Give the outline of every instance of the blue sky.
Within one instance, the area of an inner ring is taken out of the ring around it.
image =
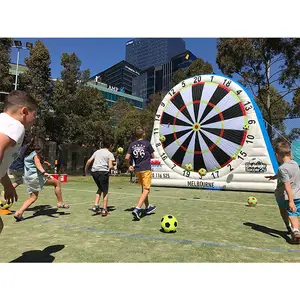
[[[133,37],[128,38],[51,38],[39,38],[49,50],[51,57],[51,63],[52,77],[55,78],[60,77],[61,67],[60,62],[62,52],[70,53],[75,52],[82,62],[82,69],[90,69],[92,75],[104,70],[125,58],[125,43]],[[187,49],[194,53],[197,56],[211,63],[216,73],[221,73],[215,62],[216,56],[216,39],[200,38],[191,38],[185,39]],[[21,40],[25,46],[26,41],[34,43],[38,39],[30,38],[14,38],[17,40]],[[23,51],[20,54],[20,63],[24,64],[24,58],[28,55],[28,51]],[[13,48],[11,58],[12,62],[16,62],[17,52]]]
[[[122,38],[16,38],[16,40],[21,40],[24,46],[26,41],[34,43],[37,40],[41,40],[49,50],[51,58],[51,75],[54,79],[60,77],[61,67],[60,62],[62,53],[70,53],[75,52],[81,61],[82,62],[81,69],[90,69],[92,75],[102,71],[122,60],[125,59],[125,43],[134,37]],[[216,63],[216,57],[217,51],[215,38],[185,38],[186,44],[186,48],[199,57],[211,64],[215,73],[222,74]],[[285,121],[288,131],[294,127],[300,127],[300,119],[295,119]],[[20,63],[24,65],[24,58],[29,55],[28,51],[24,50],[20,52]],[[16,49],[12,49],[11,58],[11,62],[16,63],[17,53]],[[292,95],[287,98],[287,100],[291,101]]]

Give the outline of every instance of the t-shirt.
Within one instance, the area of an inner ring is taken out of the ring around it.
[[[9,148],[5,150],[3,157],[2,162],[0,162],[0,179],[2,179],[11,165],[13,161],[17,158],[19,154],[19,150],[23,142],[25,131],[24,125],[19,121],[17,120],[5,113],[1,113],[0,116],[0,133],[4,134],[16,142],[15,146],[13,147],[9,147]]]
[[[24,174],[25,178],[28,177],[32,176],[32,175],[36,174],[40,175],[41,174],[38,170],[36,166],[34,161],[34,157],[37,155],[36,151],[34,151],[29,154],[29,155],[25,157],[24,162]]]
[[[129,145],[127,153],[129,153],[135,164],[135,170],[138,171],[142,171],[151,170],[151,165],[150,163],[151,159],[151,155],[154,151],[149,141],[145,140],[138,140],[133,142]]]
[[[279,168],[277,176],[277,187],[275,191],[275,195],[277,200],[284,200],[282,199],[288,200],[288,196],[285,190],[284,182],[288,182],[292,185],[291,186],[293,197],[293,199],[300,199],[300,170],[298,165],[294,160],[290,160],[290,161],[283,163]]]
[[[94,160],[93,165],[91,170],[92,172],[101,171],[109,171],[109,160],[114,161],[115,159],[113,154],[107,149],[100,149],[93,153],[92,157]]]
[[[14,161],[10,167],[10,169],[14,170],[18,170],[19,172],[19,170],[23,172],[24,168],[24,153],[25,153],[28,146],[27,145],[23,145],[20,149],[19,154],[16,160],[14,160]]]

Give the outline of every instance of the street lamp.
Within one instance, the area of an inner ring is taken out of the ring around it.
[[[16,40],[14,40],[14,46],[12,46],[12,48],[16,48],[18,49],[17,56],[17,62],[16,71],[15,86],[15,90],[17,90],[18,80],[18,73],[19,59],[20,51],[21,49],[26,50],[31,50],[33,48],[33,44],[29,42],[26,42],[26,46],[24,47],[22,47],[22,41]]]

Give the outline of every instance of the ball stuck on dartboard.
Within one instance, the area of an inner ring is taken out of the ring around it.
[[[201,176],[205,176],[207,172],[207,170],[203,168],[200,168],[202,169],[198,169],[200,170],[198,171]]]
[[[185,170],[188,171],[192,171],[193,170],[193,166],[190,162],[190,164],[185,164]]]
[[[166,137],[164,136],[160,136],[160,140],[162,143],[166,141]]]

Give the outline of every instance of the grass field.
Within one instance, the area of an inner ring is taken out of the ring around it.
[[[1,245],[1,253],[0,262],[16,261],[21,262],[83,262],[300,262],[300,245],[291,245],[285,234],[285,230],[272,194],[237,192],[211,191],[205,190],[153,187],[150,196],[150,202],[158,206],[156,212],[143,218],[138,222],[132,221],[131,209],[135,206],[141,189],[138,185],[129,183],[129,178],[121,177],[111,177],[109,203],[111,216],[103,217],[88,210],[92,205],[96,188],[91,177],[70,177],[68,183],[63,184],[64,201],[70,205],[70,209],[55,209],[56,201],[52,187],[47,187],[42,191],[38,200],[24,215],[26,219],[22,222],[16,222],[11,214],[2,216],[5,227],[0,237]],[[180,224],[176,233],[168,234],[160,232],[160,219],[167,214],[173,214]],[[26,198],[25,186],[20,186],[18,189],[20,201],[12,206],[12,210],[17,209]],[[248,207],[246,200],[249,195],[257,197],[259,203],[257,207]]]

